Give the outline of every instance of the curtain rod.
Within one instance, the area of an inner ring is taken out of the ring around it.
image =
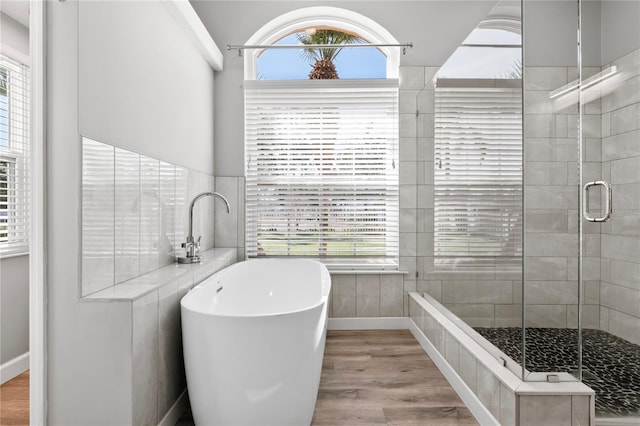
[[[490,44],[468,43],[464,43],[460,45],[462,46],[460,47],[477,47],[498,48],[522,48],[522,44]]]
[[[342,44],[338,45],[334,44],[312,44],[306,45],[302,44],[288,45],[227,45],[225,50],[232,50],[237,49],[240,56],[242,56],[242,51],[248,49],[312,49],[316,48],[320,49],[325,48],[353,48],[376,47],[401,47],[402,49],[403,55],[406,54],[406,48],[413,48],[413,42],[407,42],[409,43],[395,44]]]

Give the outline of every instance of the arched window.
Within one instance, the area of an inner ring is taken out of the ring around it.
[[[244,44],[249,45],[273,45],[301,30],[312,28],[332,28],[357,35],[367,42],[375,44],[397,44],[398,42],[384,27],[367,17],[358,13],[341,8],[322,6],[300,9],[281,15],[263,26]],[[386,57],[386,79],[396,79],[399,75],[400,52],[397,48],[389,47],[380,47],[379,51]],[[263,54],[263,50],[256,49],[247,51],[244,57],[245,80],[252,80],[259,79],[258,70],[258,58]],[[299,54],[299,50],[294,50],[295,54]]]
[[[281,80],[308,79],[313,67],[313,60],[310,60],[301,53],[303,49],[264,49],[257,59],[257,80]],[[333,61],[340,79],[385,79],[387,70],[387,58],[377,47],[351,48],[347,47],[340,50]],[[298,34],[309,33],[326,30],[312,27],[309,28],[302,28],[278,41],[273,45],[290,45],[299,44]],[[367,41],[358,34],[354,34],[357,40]],[[345,32],[338,28],[330,28],[329,31]]]
[[[363,270],[397,269],[399,248],[398,173],[398,78],[399,49],[382,47],[380,51],[385,62],[378,78],[310,80],[308,62],[304,74],[270,81],[261,78],[260,57],[275,51],[282,52],[290,49],[248,50],[245,55],[245,100],[246,257],[307,257],[322,260],[330,269]],[[357,35],[370,43],[397,44],[394,38],[380,26],[364,16],[342,9],[327,7],[311,7],[288,13],[266,24],[247,41],[246,45],[267,45],[284,41],[300,30],[331,28]],[[300,51],[296,48],[292,54],[299,64]],[[341,78],[349,75],[345,69],[338,69]],[[290,68],[289,62],[279,64],[284,68]]]

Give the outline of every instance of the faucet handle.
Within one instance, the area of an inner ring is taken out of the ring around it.
[[[198,253],[200,252],[200,242],[202,237],[200,235],[197,240],[193,244],[195,248],[195,252]]]

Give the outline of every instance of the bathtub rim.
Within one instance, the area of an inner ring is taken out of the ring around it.
[[[292,258],[276,259],[250,259],[238,262],[224,268],[210,276],[189,290],[180,300],[180,307],[192,313],[217,318],[231,318],[238,319],[245,318],[250,319],[276,317],[291,315],[315,309],[329,303],[330,300],[332,287],[331,276],[326,266],[322,262],[312,259],[290,259]],[[234,315],[236,314],[222,314],[213,312],[209,312],[188,306],[185,302],[190,295],[193,296],[197,291],[210,285],[215,281],[214,277],[223,275],[233,268],[239,265],[255,262],[282,262],[284,261],[298,261],[310,262],[319,265],[321,273],[320,276],[321,298],[315,303],[298,309],[269,313]]]

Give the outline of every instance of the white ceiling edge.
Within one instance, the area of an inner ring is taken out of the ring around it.
[[[215,71],[222,71],[223,67],[223,55],[213,39],[188,0],[166,0],[162,2],[188,37]]]
[[[28,28],[29,26],[29,0],[2,0],[0,3],[0,11],[18,22],[24,26]]]

